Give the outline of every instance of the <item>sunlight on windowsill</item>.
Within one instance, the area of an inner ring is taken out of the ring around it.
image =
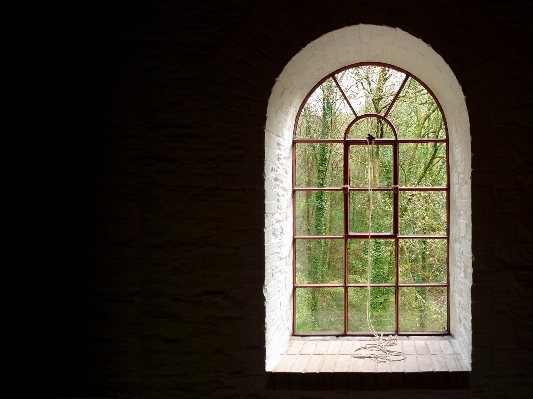
[[[353,357],[354,351],[364,345],[378,340],[371,337],[292,337],[287,350],[273,372],[309,373],[326,372],[350,372],[389,373],[452,372],[469,371],[469,367],[463,359],[458,346],[451,336],[399,336],[395,346],[388,347],[392,350],[402,352],[406,358],[402,360],[377,362],[371,358]]]
[[[354,350],[377,340],[370,337],[292,337],[287,350],[282,354],[282,358],[272,372],[267,373],[268,388],[278,390],[331,390],[340,391],[410,389],[467,389],[469,385],[469,367],[463,359],[457,344],[451,336],[403,336],[398,338],[397,344],[388,348],[401,352],[406,356],[403,360],[378,362],[370,358],[353,357]]]

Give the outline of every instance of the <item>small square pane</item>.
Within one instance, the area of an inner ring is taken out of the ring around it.
[[[343,195],[342,191],[298,191],[295,193],[296,205],[296,235],[314,236],[329,235],[343,235],[344,231],[344,208]]]
[[[444,239],[402,239],[399,241],[400,253],[400,282],[409,283],[425,283],[446,282],[447,278],[447,241]]]
[[[331,240],[303,239],[297,239],[296,243],[296,282],[299,284],[323,284],[344,283],[344,242],[340,239]]]
[[[343,145],[338,143],[296,143],[296,186],[309,188],[318,187],[341,187],[343,184]]]
[[[396,328],[395,303],[395,288],[374,287],[370,289],[370,301],[368,302],[368,288],[350,288],[348,291],[348,331],[354,333],[366,333],[372,331],[371,326],[377,332],[394,332]],[[370,324],[367,317],[367,309],[369,310]]]
[[[446,287],[400,287],[400,331],[405,332],[423,332],[436,331],[438,332],[447,330],[447,291]]]
[[[355,239],[348,241],[348,283],[355,284],[368,283],[367,273],[369,257],[370,252],[371,264],[371,283],[395,283],[395,247],[394,240],[380,239]]]
[[[392,191],[372,191],[372,202],[370,205],[370,193],[367,191],[352,191],[350,194],[350,232],[357,233],[369,233],[369,212],[371,209],[371,232],[376,233],[391,233],[393,229],[393,195]]]
[[[446,157],[446,143],[431,142],[433,143],[400,143],[399,148],[400,186],[407,187],[447,187]]]
[[[350,158],[350,185],[353,187],[392,187],[393,183],[392,146],[388,145],[377,145],[373,146],[363,145],[352,145],[349,150]],[[369,165],[373,167],[369,172]]]
[[[296,288],[296,333],[303,332],[344,332],[344,288]]]
[[[400,216],[400,233],[403,235],[411,234],[432,235],[446,235],[447,215],[446,191],[402,191],[399,198]]]

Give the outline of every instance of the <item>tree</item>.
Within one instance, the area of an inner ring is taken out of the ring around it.
[[[301,112],[296,131],[296,138],[321,139],[342,138],[349,123],[358,115],[386,114],[401,138],[414,139],[445,139],[444,122],[438,106],[429,92],[412,76],[404,82],[406,74],[384,66],[366,65],[345,70],[325,80],[308,99]],[[318,188],[322,190],[297,192],[296,207],[297,235],[341,235],[344,217],[342,196],[339,191],[324,190],[333,187],[339,188],[343,183],[343,145],[326,142],[304,143],[296,142],[296,175],[297,187]],[[349,145],[350,187],[389,187],[388,191],[375,190],[372,194],[372,232],[392,232],[392,145]],[[400,185],[405,187],[446,186],[446,142],[425,142],[399,143]],[[444,234],[446,229],[446,191],[407,191],[400,194],[401,234]],[[297,251],[297,278],[300,283],[324,284],[344,281],[338,267],[343,267],[344,248],[331,239],[314,239],[298,245],[306,250]],[[445,246],[434,244],[444,242],[432,239],[401,240],[400,253],[401,261],[400,278],[408,282],[445,282]],[[371,283],[390,283],[395,280],[394,247],[391,240],[372,239],[365,246],[358,240],[349,240],[348,261],[349,283],[366,283],[366,258],[371,257],[372,270]],[[302,290],[297,300],[297,312],[308,315],[297,329],[316,331],[331,329],[331,319],[326,316],[333,309],[343,309],[343,296],[327,295],[327,288]],[[439,312],[427,304],[445,302],[445,293],[435,299],[435,291],[421,286],[415,290],[402,289],[402,293],[411,305],[402,308],[407,320],[416,320],[405,324],[406,328],[432,329],[437,325],[442,326],[442,319],[427,316],[428,312]],[[394,296],[389,288],[372,288],[371,293],[371,310],[378,328],[390,329]],[[368,192],[352,191],[350,195],[350,231],[363,233],[368,231],[370,222],[368,215],[370,200]],[[349,138],[364,138],[369,132],[378,139],[395,137],[391,127],[383,119],[371,116],[361,119],[350,128]],[[362,294],[353,296],[351,306],[364,299]],[[401,88],[393,107],[388,108]],[[340,88],[348,98],[348,104]]]

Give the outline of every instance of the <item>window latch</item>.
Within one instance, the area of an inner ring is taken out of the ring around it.
[[[343,185],[342,187],[343,193],[347,194],[349,191],[349,185]]]

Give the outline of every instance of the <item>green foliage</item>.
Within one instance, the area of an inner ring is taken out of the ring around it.
[[[336,77],[348,98],[349,105],[332,79],[327,79],[309,98],[302,110],[296,131],[296,138],[322,139],[343,138],[348,125],[355,117],[351,110],[355,110],[358,116],[370,113],[384,115],[388,111],[388,117],[400,138],[424,139],[445,137],[444,121],[436,102],[423,86],[410,77],[391,109],[391,103],[405,77],[403,73],[379,66],[363,66],[340,72]],[[355,188],[373,188],[372,192],[351,190],[349,201],[349,231],[356,233],[391,233],[393,226],[393,160],[392,145],[351,145],[348,150],[349,184]],[[316,236],[333,235],[342,237],[344,233],[344,199],[341,191],[316,190],[296,193],[296,235]],[[296,187],[321,188],[340,188],[344,183],[344,144],[318,143],[296,143]],[[399,143],[400,187],[447,187],[446,144],[441,142],[417,143]],[[343,331],[344,288],[297,288],[296,303],[296,327],[299,332]],[[344,282],[344,253],[343,240],[325,239],[298,240],[296,252],[297,282],[323,284]],[[446,191],[401,191],[399,196],[400,234],[446,235]],[[400,282],[446,282],[446,239],[400,239]],[[393,240],[350,239],[348,243],[348,284],[367,284],[367,265],[371,260],[371,283],[394,283],[396,254]],[[405,331],[442,330],[446,328],[446,290],[423,287],[400,290],[400,327]],[[372,288],[370,292],[370,315],[375,329],[382,331],[395,331],[395,288]],[[348,300],[349,330],[354,332],[369,331],[366,315],[367,292],[365,288],[349,288]],[[370,116],[359,120],[348,132],[348,138],[364,138],[369,133],[378,138],[395,138],[392,128],[381,119]]]

